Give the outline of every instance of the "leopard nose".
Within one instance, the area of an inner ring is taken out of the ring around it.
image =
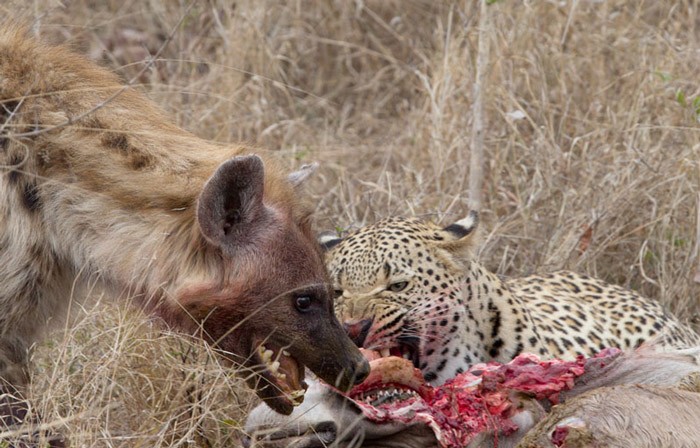
[[[343,323],[343,327],[350,338],[358,347],[363,347],[363,345],[371,327],[373,320],[368,318],[368,319],[346,321]]]

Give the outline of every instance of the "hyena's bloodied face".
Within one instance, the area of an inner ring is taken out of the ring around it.
[[[306,216],[296,216],[289,197],[299,175],[295,173],[285,180],[288,185],[275,185],[266,179],[262,160],[256,156],[241,156],[225,162],[205,185],[198,201],[197,220],[202,233],[208,243],[216,248],[223,271],[223,280],[190,284],[178,291],[176,299],[186,317],[200,325],[205,337],[223,354],[248,368],[248,382],[267,403],[278,412],[289,414],[303,396],[304,365],[327,382],[345,389],[364,378],[368,372],[368,364],[346,335],[333,313],[333,300],[321,254]]]

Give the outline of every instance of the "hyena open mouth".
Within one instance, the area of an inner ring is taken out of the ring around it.
[[[299,405],[303,400],[305,392],[308,386],[304,381],[304,366],[300,363],[284,348],[269,340],[254,340],[253,345],[253,351],[251,355],[251,364],[256,366],[256,374],[260,376],[265,384],[260,389],[264,395],[282,404],[286,409]],[[261,366],[263,370],[259,371]]]

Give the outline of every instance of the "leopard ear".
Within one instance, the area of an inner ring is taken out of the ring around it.
[[[472,253],[472,249],[477,231],[479,220],[479,216],[477,212],[471,211],[466,217],[454,223],[443,228],[440,234],[441,239],[438,243],[439,246],[451,253],[459,259],[466,260],[471,259]]]
[[[324,252],[329,250],[337,245],[343,241],[343,238],[338,237],[334,232],[328,231],[322,233],[318,235],[317,240],[321,247]]]
[[[454,240],[460,240],[472,234],[477,229],[479,222],[479,214],[475,211],[470,211],[468,215],[464,218],[442,229],[452,236]]]

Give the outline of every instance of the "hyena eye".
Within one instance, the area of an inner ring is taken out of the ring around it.
[[[312,300],[310,296],[298,296],[295,300],[295,308],[300,312],[307,312],[311,308]]]
[[[408,286],[408,282],[406,281],[401,281],[403,282],[398,282],[390,284],[388,288],[390,291],[394,292],[398,292],[402,291]]]

